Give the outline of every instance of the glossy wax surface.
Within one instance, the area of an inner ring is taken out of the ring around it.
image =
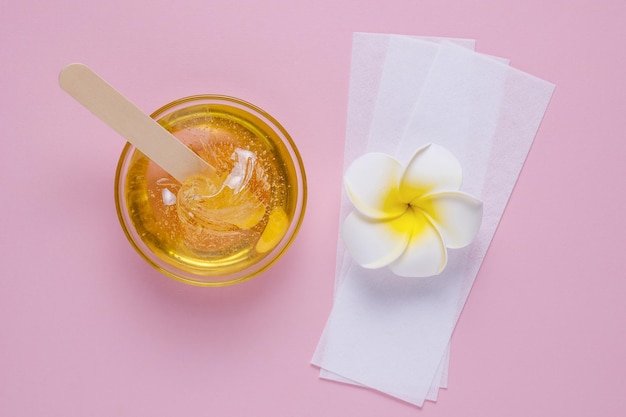
[[[244,0],[238,1],[188,0],[6,1],[0,16],[0,111],[3,136],[0,146],[0,249],[0,416],[152,416],[360,417],[459,416],[616,416],[626,410],[626,339],[625,218],[626,160],[626,49],[626,3],[622,0],[422,0]],[[479,51],[512,59],[510,64],[556,84],[556,91],[452,339],[449,388],[422,410],[372,391],[320,380],[317,369],[308,365],[332,306],[352,32],[356,31],[474,38]],[[85,62],[148,113],[177,98],[205,93],[239,97],[264,109],[281,123],[296,142],[307,170],[308,200],[306,217],[292,247],[265,275],[233,287],[199,288],[182,284],[159,274],[133,251],[118,223],[113,196],[114,169],[125,142],[58,88],[57,73],[70,62]]]

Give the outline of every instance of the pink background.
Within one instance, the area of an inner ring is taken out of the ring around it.
[[[189,0],[19,1],[4,4],[0,20],[1,82],[0,209],[0,416],[379,416],[541,415],[560,416],[619,415],[626,407],[626,216],[625,180],[626,142],[626,4],[623,0],[503,1],[457,0],[241,1]],[[449,389],[421,410],[376,392],[318,379],[318,369],[308,365],[332,305],[334,263],[351,41],[353,31],[476,38],[478,51],[511,58],[513,65],[556,84],[556,92],[453,338]],[[295,138],[306,165],[310,185],[308,213],[296,242],[281,262],[259,278],[231,288],[207,289],[186,286],[160,275],[145,263],[128,244],[117,222],[113,199],[113,176],[123,141],[57,87],[57,74],[64,65],[77,61],[89,64],[148,113],[172,99],[203,92],[233,95],[256,104],[273,114]]]

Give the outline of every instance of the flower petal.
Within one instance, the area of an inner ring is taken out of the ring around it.
[[[374,219],[387,219],[399,216],[407,209],[406,203],[401,203],[398,190],[398,186],[402,171],[400,163],[390,156],[382,153],[368,153],[355,160],[346,171],[344,178],[344,182],[348,196],[355,207],[363,214]]]
[[[448,248],[460,248],[466,246],[472,242],[476,236],[480,227],[482,221],[483,205],[481,201],[470,195],[462,192],[444,192],[424,196],[413,201],[411,205],[426,212],[434,222],[442,236]]]
[[[357,211],[353,211],[344,221],[342,231],[343,239],[347,249],[358,264],[366,268],[379,268],[387,265],[399,257],[406,248],[414,228],[415,217],[413,210],[408,209],[399,217],[389,220],[373,220],[363,215]]]
[[[447,191],[455,191],[460,188],[462,180],[462,169],[460,164],[456,157],[449,151],[445,148],[434,144],[429,144],[419,149],[415,154],[407,166],[402,177],[400,184],[400,193],[403,201],[408,202],[422,195],[436,192]]]
[[[435,227],[420,210],[415,210],[415,220],[414,229],[406,249],[398,258],[389,265],[390,269],[397,275],[407,277],[426,277],[439,274],[444,269],[447,262],[447,254],[445,246],[441,236]]]

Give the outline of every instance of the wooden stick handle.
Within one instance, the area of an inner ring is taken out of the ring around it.
[[[59,76],[59,83],[62,89],[132,144],[158,165],[180,182],[192,175],[204,172],[211,172],[215,169],[203,160],[195,153],[127,99],[88,67],[82,64],[71,64],[63,69]]]

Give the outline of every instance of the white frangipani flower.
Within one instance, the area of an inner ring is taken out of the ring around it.
[[[447,248],[460,248],[466,246],[475,238],[482,220],[482,202],[468,194],[458,191],[462,181],[461,165],[454,155],[441,146],[430,144],[419,149],[404,169],[396,159],[383,153],[368,153],[354,161],[345,173],[344,180],[347,193],[356,210],[349,214],[343,225],[343,239],[348,250],[357,263],[366,268],[379,268],[388,266],[396,275],[410,277],[424,277],[440,274],[447,262]]]

